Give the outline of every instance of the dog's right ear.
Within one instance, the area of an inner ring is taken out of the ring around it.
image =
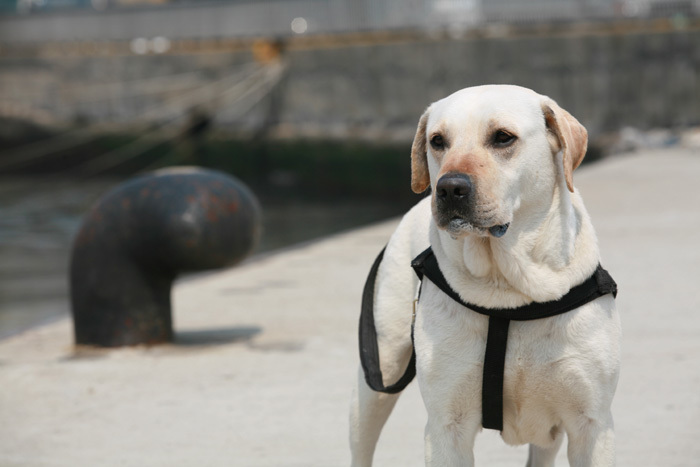
[[[430,184],[430,179],[427,160],[427,143],[426,130],[429,113],[429,109],[424,112],[419,121],[418,127],[412,144],[411,161],[411,188],[416,193],[421,193],[427,189]]]

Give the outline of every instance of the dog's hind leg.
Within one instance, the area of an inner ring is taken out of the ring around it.
[[[350,421],[350,441],[353,467],[371,467],[374,452],[380,433],[394,406],[400,394],[388,394],[373,391],[365,382],[362,369],[360,366],[357,386],[354,390],[351,402]]]
[[[411,270],[398,271],[394,274],[388,274],[380,267],[373,313],[375,319],[379,366],[383,386],[391,386],[402,378],[409,364],[413,350],[411,338],[411,318],[412,300],[417,281],[405,272]],[[362,366],[360,365],[357,384],[353,392],[350,414],[350,441],[353,466],[371,466],[373,454],[381,431],[395,404],[400,393],[392,394],[374,391],[367,384]],[[390,269],[393,258],[389,257],[387,262],[381,265]]]
[[[361,364],[358,371],[358,380],[351,399],[350,422],[350,441],[352,457],[352,466],[371,466],[376,445],[382,429],[401,393],[391,394],[375,391],[369,387],[365,379]],[[410,324],[406,322],[404,326],[396,327],[389,327],[383,332],[378,332],[379,345],[381,352],[379,357],[382,371],[382,377],[384,385],[389,385],[397,381],[403,374],[411,359],[412,345],[410,338]],[[385,326],[379,325],[380,329]]]
[[[554,439],[553,444],[547,447],[540,447],[530,443],[529,450],[529,455],[526,467],[553,467],[555,464],[555,459],[558,452],[563,441],[564,437],[563,431],[558,429],[553,431]]]
[[[373,316],[376,335],[379,361],[383,384],[387,386],[393,385],[404,375],[412,354],[411,328],[413,305],[419,280],[411,268],[411,261],[428,246],[428,230],[430,219],[430,198],[425,198],[406,214],[389,241],[378,269],[373,292]],[[380,433],[400,394],[389,394],[373,391],[366,383],[363,370],[360,365],[357,384],[353,392],[350,411],[350,442],[353,466],[370,466]]]

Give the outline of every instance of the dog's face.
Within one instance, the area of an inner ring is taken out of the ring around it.
[[[499,237],[504,235],[518,210],[526,206],[551,204],[554,188],[560,179],[573,192],[572,173],[586,154],[587,132],[576,119],[558,106],[554,101],[531,90],[515,86],[491,85],[464,89],[432,104],[421,117],[412,150],[412,189],[419,194],[431,185],[433,217],[438,227],[447,231],[455,238],[468,234]]]

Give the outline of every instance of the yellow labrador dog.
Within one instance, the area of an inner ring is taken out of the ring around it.
[[[572,174],[585,156],[588,134],[581,124],[549,98],[518,86],[492,85],[463,89],[431,105],[421,116],[412,149],[412,189],[419,193],[430,187],[433,193],[406,214],[388,244],[375,281],[374,318],[384,384],[391,384],[402,375],[412,354],[411,329],[413,303],[419,283],[410,266],[411,260],[430,245],[446,280],[465,301],[485,308],[515,308],[532,303],[557,300],[594,274],[600,259],[595,233],[579,193],[574,188]],[[510,323],[502,388],[502,438],[511,445],[530,443],[528,466],[551,466],[566,432],[570,466],[612,466],[616,462],[611,404],[618,380],[621,332],[613,296],[608,294],[566,313],[544,319]],[[428,416],[425,437],[426,466],[472,466],[475,437],[482,428],[482,379],[489,318],[468,310],[427,280],[423,283],[415,317],[414,334],[417,379]],[[351,405],[350,432],[353,466],[370,466],[379,434],[399,395],[374,392],[366,383],[361,369]]]

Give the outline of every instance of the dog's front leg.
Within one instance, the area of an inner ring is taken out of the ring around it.
[[[595,419],[579,416],[573,426],[567,427],[568,443],[568,458],[571,467],[611,467],[615,465],[615,443],[612,414],[609,412],[599,419]]]
[[[425,432],[425,452],[426,466],[445,467],[472,467],[474,463],[473,447],[476,435],[479,429],[479,421],[473,423],[469,420],[459,420],[433,417],[429,417]]]
[[[528,461],[527,462],[526,467],[553,467],[555,464],[555,460],[559,449],[564,439],[564,432],[557,429],[553,443],[547,447],[543,447],[532,444],[530,444],[529,449]]]

